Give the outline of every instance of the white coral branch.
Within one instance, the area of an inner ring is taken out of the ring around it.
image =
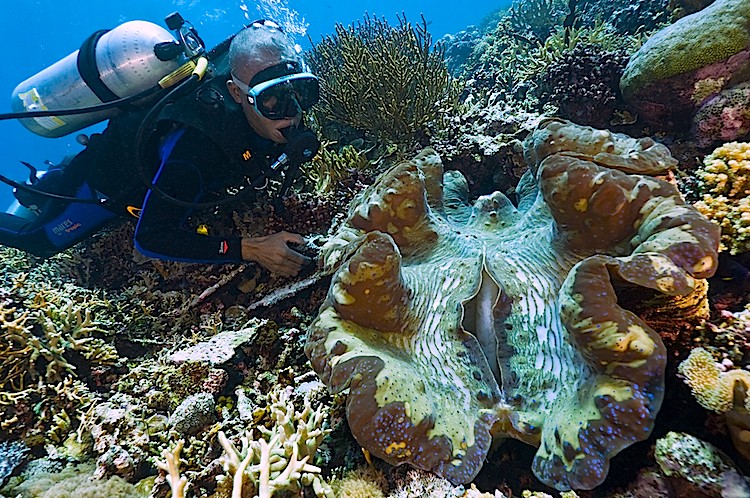
[[[161,452],[166,461],[156,461],[156,466],[168,473],[166,479],[169,484],[172,491],[171,498],[185,498],[185,492],[189,484],[187,478],[180,475],[180,454],[184,444],[184,440],[179,440],[174,448],[171,452],[165,449]]]

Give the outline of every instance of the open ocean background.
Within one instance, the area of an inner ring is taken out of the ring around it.
[[[305,51],[311,47],[308,36],[315,42],[332,33],[337,22],[346,26],[364,18],[365,13],[385,18],[392,24],[397,24],[397,15],[404,13],[408,21],[415,23],[424,15],[434,42],[446,34],[456,33],[471,25],[478,25],[489,13],[510,5],[510,0],[477,0],[469,2],[435,1],[408,2],[392,0],[265,0],[258,2],[239,0],[112,0],[106,1],[86,0],[28,0],[24,2],[0,0],[0,31],[4,36],[5,44],[3,69],[0,73],[0,112],[10,112],[10,97],[17,84],[78,49],[83,41],[93,32],[100,29],[110,29],[124,22],[139,19],[151,21],[165,27],[164,18],[175,10],[195,26],[208,47],[212,47],[240,29],[244,24],[260,18],[267,18],[307,29],[295,37]],[[104,128],[105,122],[55,140],[33,134],[15,120],[0,121],[0,173],[17,180],[25,178],[28,172],[18,161],[28,161],[43,170],[45,160],[56,162],[66,155],[76,153],[83,148],[74,140],[78,134],[99,131]],[[0,207],[4,210],[12,201],[11,187],[0,182]]]

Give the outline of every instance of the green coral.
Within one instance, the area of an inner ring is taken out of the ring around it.
[[[716,0],[713,4],[700,11],[685,17],[658,32],[649,38],[640,50],[632,57],[622,78],[621,87],[626,98],[632,98],[637,90],[649,84],[674,76],[690,72],[717,62],[722,61],[750,47],[750,0]]]
[[[415,26],[400,17],[398,26],[390,26],[387,21],[367,16],[355,26],[336,25],[335,34],[324,37],[309,53],[309,62],[321,81],[321,99],[315,111],[320,116],[319,121],[331,120],[365,132],[373,132],[380,138],[393,143],[408,143],[419,133],[425,131],[431,123],[439,123],[441,116],[453,109],[460,89],[446,67],[441,46],[433,47],[424,18],[421,24]]]
[[[346,178],[352,170],[365,170],[371,165],[364,152],[351,145],[345,145],[338,151],[332,148],[330,144],[323,143],[317,154],[310,163],[303,167],[305,178],[314,185],[315,192],[324,193],[333,191],[339,182]]]
[[[703,198],[694,205],[701,213],[721,227],[721,250],[729,250],[732,255],[750,250],[750,143],[730,142],[719,147],[704,159],[703,166],[696,171],[698,179],[698,192]]]

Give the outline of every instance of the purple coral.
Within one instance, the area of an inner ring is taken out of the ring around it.
[[[626,54],[618,52],[608,52],[597,46],[579,46],[550,65],[542,76],[539,89],[541,103],[551,103],[558,107],[560,116],[580,124],[601,127],[609,126],[610,120],[620,101],[618,85],[627,61]]]
[[[738,140],[750,134],[750,82],[726,90],[708,99],[696,113],[693,119],[694,133],[700,147],[708,147],[715,141],[721,141],[726,142]]]

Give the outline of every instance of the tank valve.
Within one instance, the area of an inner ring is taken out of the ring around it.
[[[174,12],[165,18],[165,22],[168,28],[176,33],[178,39],[186,56],[191,59],[197,57],[205,52],[205,44],[192,24],[188,22],[177,12]]]

